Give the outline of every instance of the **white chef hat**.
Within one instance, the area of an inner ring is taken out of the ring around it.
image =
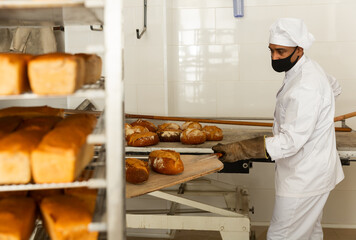
[[[281,18],[271,25],[270,30],[270,36],[269,43],[284,46],[288,46],[293,47],[297,46],[301,47],[305,50],[309,48],[312,44],[315,39],[313,35],[309,33],[306,26],[302,20],[294,18]]]

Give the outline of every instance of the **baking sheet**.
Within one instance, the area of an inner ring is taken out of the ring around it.
[[[144,183],[137,185],[129,183],[126,183],[126,198],[130,198],[138,196],[164,188],[188,181],[220,170],[223,168],[222,162],[218,160],[217,156],[214,154],[209,154],[207,155],[181,155],[181,158],[184,164],[184,170],[181,174],[175,175],[166,175],[157,173],[153,171],[150,171],[149,179]]]

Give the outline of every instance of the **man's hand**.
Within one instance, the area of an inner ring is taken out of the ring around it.
[[[235,162],[240,160],[255,159],[267,159],[267,156],[265,148],[265,136],[260,136],[262,137],[258,137],[241,141],[228,144],[218,144],[212,147],[213,151],[216,153],[221,153],[224,155],[218,159],[224,162]]]

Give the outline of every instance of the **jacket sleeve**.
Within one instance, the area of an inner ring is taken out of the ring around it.
[[[339,96],[341,94],[342,90],[341,86],[340,85],[336,79],[336,78],[332,76],[327,74],[327,77],[331,87],[333,91],[334,97],[335,98]]]
[[[295,155],[303,146],[308,140],[314,131],[320,110],[319,110],[322,103],[321,95],[315,86],[306,85],[302,86],[299,86],[286,96],[284,97],[282,105],[276,107],[282,107],[281,111],[285,111],[285,117],[284,122],[280,124],[278,134],[266,139],[266,149],[272,160],[277,160]]]

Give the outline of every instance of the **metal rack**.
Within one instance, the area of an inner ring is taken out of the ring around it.
[[[105,110],[98,122],[97,127],[87,140],[92,144],[105,144],[105,150],[87,167],[95,169],[95,177],[82,181],[78,181],[71,183],[49,184],[32,184],[0,186],[0,191],[12,191],[57,188],[82,187],[99,188],[99,194],[96,208],[105,212],[95,216],[93,222],[91,229],[102,231],[98,238],[113,240],[126,238],[125,229],[125,186],[123,160],[124,151],[123,142],[123,128],[118,126],[123,126],[123,97],[122,68],[117,66],[122,66],[122,32],[121,19],[122,1],[112,0],[55,0],[51,1],[45,0],[2,0],[0,4],[0,27],[15,27],[22,26],[29,27],[78,25],[99,26],[104,26],[105,46],[105,57],[104,61],[106,73],[105,89],[102,80],[93,85],[86,85],[71,96],[88,98],[105,98]],[[65,97],[66,96],[40,96],[30,93],[14,96],[0,97],[0,100],[10,99],[14,100],[21,99],[41,99]],[[38,228],[31,239],[48,239],[47,234],[42,234],[43,230],[41,223],[37,223]],[[101,163],[105,159],[106,164]]]

